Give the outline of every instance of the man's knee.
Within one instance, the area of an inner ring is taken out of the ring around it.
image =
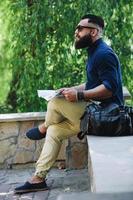
[[[64,102],[64,99],[56,98],[57,97],[53,98],[48,102],[48,109],[54,109],[58,107],[58,105],[59,107],[61,103]]]

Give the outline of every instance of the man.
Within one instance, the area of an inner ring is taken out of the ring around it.
[[[121,73],[119,61],[116,55],[110,47],[101,39],[104,27],[104,22],[102,18],[94,15],[90,14],[83,16],[81,20],[77,26],[75,32],[75,49],[87,48],[89,56],[86,67],[87,82],[83,84],[69,88],[64,88],[60,90],[64,98],[53,98],[48,104],[46,119],[44,123],[38,127],[34,128],[27,132],[27,137],[34,140],[39,139],[45,138],[45,143],[40,156],[36,164],[36,170],[34,176],[27,182],[22,186],[15,189],[15,193],[31,192],[35,191],[44,190],[48,189],[45,179],[48,172],[53,165],[57,157],[63,140],[75,135],[80,131],[80,118],[84,112],[86,106],[89,102],[89,100],[96,100],[100,101],[105,104],[107,104],[111,102],[115,102],[120,105],[123,104],[122,82],[121,77]]]

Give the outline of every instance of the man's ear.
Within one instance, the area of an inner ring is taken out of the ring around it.
[[[95,37],[97,34],[97,29],[91,29],[90,33],[92,37]]]

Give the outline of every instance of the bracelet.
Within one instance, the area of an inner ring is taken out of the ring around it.
[[[81,91],[79,92],[78,90],[77,95],[77,100],[80,101],[85,100],[84,93],[85,92]]]

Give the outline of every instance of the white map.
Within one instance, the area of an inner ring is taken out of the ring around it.
[[[59,90],[37,90],[38,96],[39,97],[41,97],[48,101],[55,97],[56,96],[63,96],[61,95]]]

